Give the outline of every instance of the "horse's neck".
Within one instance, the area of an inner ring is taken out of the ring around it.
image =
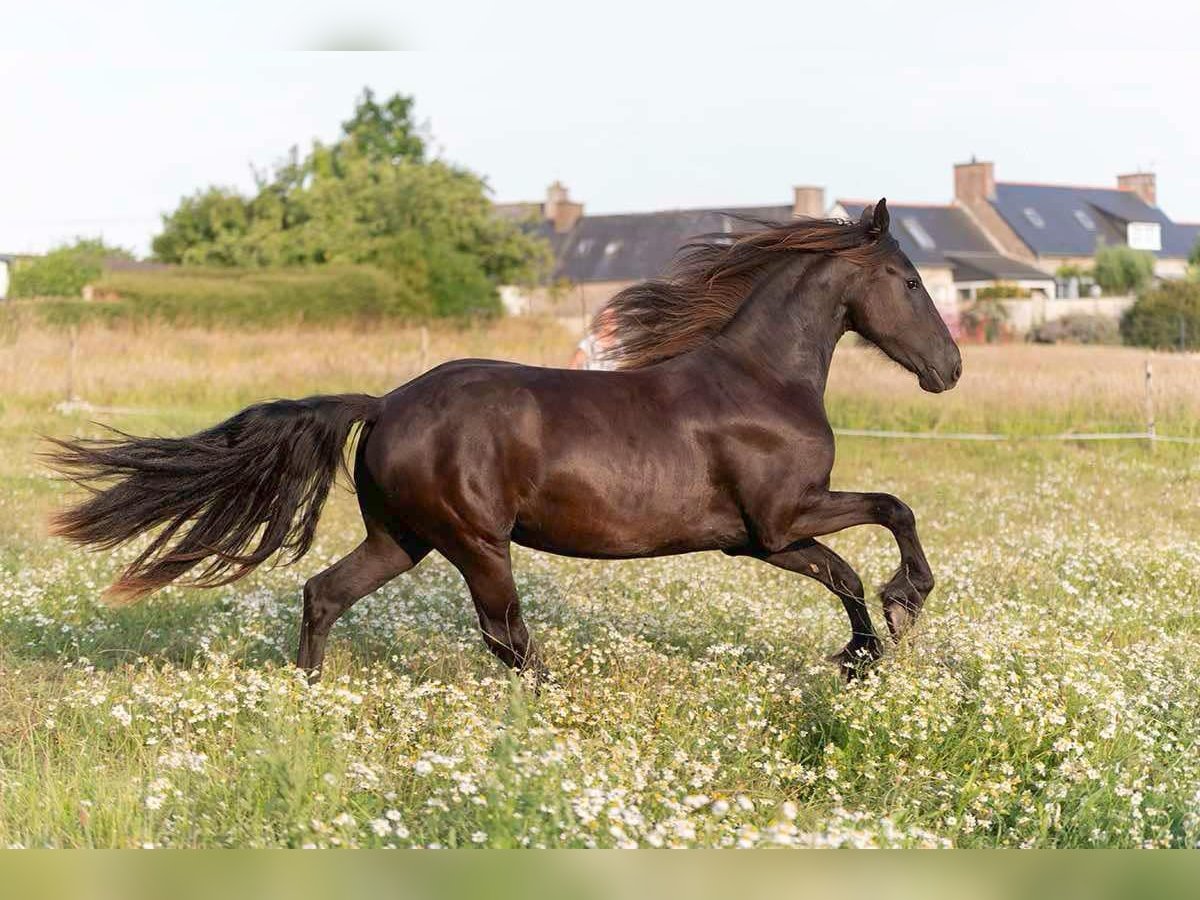
[[[823,394],[834,348],[845,329],[840,309],[843,286],[839,274],[820,257],[801,257],[766,274],[714,342],[719,352],[736,359],[746,368],[768,371],[774,380],[804,384]]]

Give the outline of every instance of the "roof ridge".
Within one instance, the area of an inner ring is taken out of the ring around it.
[[[1045,187],[1075,190],[1099,190],[1124,193],[1136,194],[1135,189],[1111,185],[1096,185],[1070,184],[1029,181],[1001,181],[997,180],[995,185],[1006,185],[1032,187]]]
[[[735,212],[739,210],[749,210],[779,208],[793,208],[793,204],[788,202],[777,203],[745,204],[717,206],[680,207],[649,210],[585,213],[580,219],[592,219],[637,216],[645,216],[666,215],[682,213],[718,213]]]
[[[893,209],[901,207],[933,208],[942,209],[957,209],[958,207],[953,203],[914,202],[908,201],[894,201],[888,200],[889,209]],[[836,198],[835,203],[843,204],[848,203],[869,205],[878,201],[873,199],[851,198]]]

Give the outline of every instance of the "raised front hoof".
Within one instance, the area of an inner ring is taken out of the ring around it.
[[[827,661],[836,664],[843,679],[847,683],[864,676],[868,670],[882,654],[882,650],[877,640],[870,641],[851,641],[841,650],[826,657]]]
[[[884,616],[893,640],[898,642],[911,627],[916,620],[932,587],[932,583],[914,582],[902,569],[880,591]]]

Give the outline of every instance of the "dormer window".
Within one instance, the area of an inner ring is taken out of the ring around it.
[[[591,250],[594,244],[593,239],[587,238],[579,241],[574,252],[581,256],[587,255]]]
[[[1082,209],[1076,209],[1073,214],[1076,219],[1082,227],[1089,231],[1095,231],[1096,227],[1095,222],[1087,212]]]
[[[609,258],[619,252],[622,246],[622,240],[614,240],[607,243],[604,249],[604,255]]]
[[[1032,207],[1025,207],[1023,213],[1027,220],[1035,227],[1039,229],[1044,229],[1045,225],[1045,221],[1037,210]]]
[[[1134,249],[1152,251],[1158,251],[1162,250],[1161,233],[1161,227],[1159,223],[1140,222],[1128,222],[1127,227],[1127,245]]]
[[[915,217],[906,217],[901,220],[905,228],[921,248],[927,250],[933,250],[936,246],[934,240]]]

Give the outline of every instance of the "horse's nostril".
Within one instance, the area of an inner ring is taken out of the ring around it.
[[[955,366],[953,372],[953,380],[956,381],[960,378],[962,371],[962,364],[961,359]]]

